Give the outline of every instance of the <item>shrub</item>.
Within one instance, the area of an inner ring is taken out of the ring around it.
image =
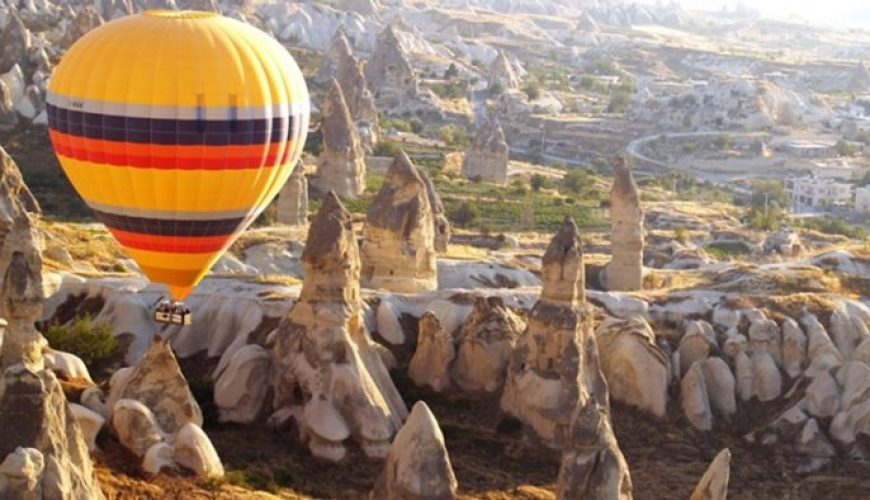
[[[450,221],[460,227],[465,227],[471,225],[479,216],[479,212],[476,206],[467,202],[463,202],[455,211],[450,214]]]
[[[540,174],[533,174],[530,179],[530,185],[533,190],[537,192],[548,185],[548,179],[544,176]]]
[[[388,156],[392,157],[398,154],[401,149],[399,145],[393,141],[388,140],[384,140],[376,143],[373,149],[373,155],[378,156]]]
[[[683,226],[677,226],[674,231],[674,237],[679,243],[684,244],[688,242],[688,233],[687,229]]]
[[[561,188],[566,191],[573,193],[579,193],[588,182],[588,173],[583,170],[572,170],[565,174],[561,181]]]
[[[421,119],[417,117],[413,117],[410,121],[410,126],[413,133],[418,134],[422,133],[424,129],[424,125]]]
[[[121,349],[118,340],[114,337],[111,324],[103,322],[94,323],[88,314],[77,318],[69,325],[50,324],[44,334],[50,346],[55,349],[76,355],[89,367],[112,359],[121,354]]]
[[[727,134],[722,134],[718,135],[714,141],[715,146],[719,149],[725,151],[730,150],[732,146],[732,142],[731,137]]]
[[[531,102],[539,98],[541,94],[541,87],[540,83],[536,80],[531,80],[524,86],[523,91]]]

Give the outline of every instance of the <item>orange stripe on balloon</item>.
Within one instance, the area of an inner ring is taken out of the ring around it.
[[[130,232],[109,228],[112,233],[122,246],[143,250],[162,252],[185,253],[211,253],[223,250],[227,243],[234,235],[207,236],[203,237],[177,236],[157,236]]]
[[[255,145],[228,145],[220,146],[198,145],[164,145],[123,142],[81,137],[50,130],[50,135],[57,153],[72,159],[112,165],[143,168],[216,170],[229,169],[252,169],[267,168],[287,163],[293,150],[293,141]]]

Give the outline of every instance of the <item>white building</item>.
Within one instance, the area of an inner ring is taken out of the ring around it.
[[[865,186],[856,188],[855,193],[855,205],[856,211],[865,213],[870,212],[870,186]]]
[[[792,205],[795,209],[810,207],[825,207],[850,204],[852,200],[852,185],[827,178],[801,177],[786,180],[786,189],[790,197]]]
[[[853,180],[861,178],[867,170],[863,167],[850,164],[844,159],[835,159],[837,160],[813,162],[812,175],[818,178],[827,178],[843,180]]]

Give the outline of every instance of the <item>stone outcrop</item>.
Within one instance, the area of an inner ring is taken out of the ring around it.
[[[46,341],[33,325],[41,318],[44,300],[42,281],[42,259],[40,251],[41,240],[32,220],[28,214],[22,213],[15,219],[9,232],[3,236],[3,242],[0,248],[0,269],[4,269],[3,281],[0,287],[0,313],[7,323],[0,353],[0,369],[4,369],[18,363],[23,363],[41,370],[43,366],[43,356],[42,352],[46,345]]]
[[[6,83],[0,78],[0,131],[7,131],[15,128],[19,121],[19,117],[17,112],[15,109],[11,91]],[[2,152],[2,147],[0,147],[0,156],[4,156],[6,152]]]
[[[368,456],[386,457],[390,440],[399,428],[407,411],[365,327],[359,281],[360,265],[358,245],[352,227],[351,217],[334,193],[328,193],[321,208],[311,224],[302,258],[305,278],[299,298],[277,330],[272,356],[276,412],[269,418],[274,426],[293,418],[314,456],[340,461],[346,453],[346,442],[349,438],[358,443]]]
[[[226,368],[217,379],[214,390],[215,403],[218,407],[221,421],[226,422],[251,423],[259,416],[267,396],[270,371],[270,352],[257,344],[250,344],[238,349],[232,356]]]
[[[104,498],[98,484],[85,439],[66,400],[60,384],[53,373],[48,370],[33,370],[20,364],[5,370],[0,381],[0,443],[0,498],[47,498],[100,499]]]
[[[320,158],[316,176],[311,180],[321,192],[333,191],[339,196],[352,198],[361,195],[365,189],[365,172],[364,151],[354,122],[351,116],[342,90],[337,81],[333,79],[321,107],[322,118],[321,127],[323,142],[323,152]]]
[[[391,109],[398,108],[404,105],[404,101],[415,96],[420,93],[417,77],[393,25],[388,25],[378,37],[375,49],[365,69],[365,75],[371,90],[379,107],[383,109]]]
[[[437,392],[441,392],[447,389],[451,383],[449,371],[449,367],[456,355],[454,343],[450,332],[445,331],[436,315],[430,311],[426,311],[419,320],[419,331],[416,350],[409,365],[408,374],[417,386],[428,386]]]
[[[457,483],[447,451],[442,433],[434,416],[424,401],[418,401],[414,406],[407,420],[395,437],[387,455],[383,471],[370,495],[370,499],[385,500],[448,500],[456,497]]]
[[[660,417],[665,415],[671,368],[668,356],[655,342],[655,335],[650,325],[640,315],[628,319],[606,318],[598,327],[595,334],[603,373],[608,385],[610,395],[614,400],[630,404]]]
[[[561,500],[585,499],[602,500],[630,500],[632,496],[632,484],[627,464],[619,447],[612,429],[606,404],[606,387],[597,397],[594,393],[585,395],[588,400],[580,402],[575,411],[571,433],[563,451],[556,489],[556,499]]]
[[[501,297],[476,297],[470,314],[456,336],[457,358],[451,367],[452,378],[463,391],[495,393],[502,388],[509,362],[517,340],[526,325],[522,319],[507,307]]]
[[[690,500],[726,500],[730,473],[730,463],[731,455],[730,450],[726,448],[719,452],[707,469],[691,495]]]
[[[21,19],[14,11],[9,12],[10,19],[0,33],[0,74],[8,72],[18,63],[26,60],[28,51],[31,47],[32,41],[30,32]]]
[[[433,217],[434,229],[434,247],[436,252],[443,253],[447,252],[451,234],[451,227],[442,201],[436,190],[434,185],[429,176],[422,170],[418,169],[418,173],[426,185],[429,202]]]
[[[586,375],[583,371],[583,343],[591,338],[591,314],[586,305],[584,287],[585,283],[581,241],[574,221],[567,218],[549,245],[543,257],[543,286],[540,299],[531,310],[527,329],[519,339],[510,361],[505,388],[501,401],[502,408],[528,425],[548,444],[556,445],[568,439],[574,411],[584,393],[588,393]]]
[[[610,197],[611,239],[612,260],[606,267],[604,280],[608,290],[640,290],[643,285],[643,248],[644,244],[643,211],[640,205],[639,191],[630,170],[621,156],[613,159],[614,179]]]
[[[76,41],[89,31],[99,26],[103,23],[103,19],[98,14],[93,6],[88,5],[77,9],[77,14],[71,21],[67,28],[63,38],[61,39],[60,44],[65,47],[70,47]]]
[[[342,89],[351,116],[356,126],[363,144],[370,150],[379,140],[381,134],[378,114],[374,98],[368,86],[364,69],[366,63],[349,52],[341,54],[337,67],[336,78]]]
[[[434,246],[434,220],[429,201],[429,191],[418,171],[404,152],[400,152],[395,158],[386,175],[383,185],[371,204],[367,214],[361,251],[362,271],[362,286],[369,288],[383,289],[400,293],[411,293],[437,289],[436,253]]]
[[[292,226],[307,226],[308,222],[308,184],[305,172],[304,166],[301,161],[298,162],[293,171],[279,193],[277,207],[277,223]]]
[[[121,444],[142,460],[143,470],[154,475],[163,468],[174,469],[184,467],[203,477],[223,475],[224,471],[213,445],[201,429],[203,419],[201,411],[189,388],[188,384],[168,343],[159,337],[154,337],[146,354],[135,366],[120,369],[111,377],[109,395],[103,403],[101,391],[96,388],[83,394],[82,401],[88,408],[100,414],[111,423],[111,428]],[[195,446],[190,443],[191,439],[195,440]]]
[[[316,77],[319,82],[325,83],[338,76],[338,69],[342,61],[348,56],[353,54],[351,47],[344,30],[340,28],[335,31],[327,50],[323,57]]]
[[[506,186],[508,177],[508,169],[509,149],[502,129],[495,117],[490,117],[483,122],[465,154],[462,167],[462,173],[467,178],[479,177],[485,181]]]
[[[506,54],[501,49],[489,67],[488,86],[491,90],[495,87],[499,88],[503,91],[517,91],[520,87],[520,81],[515,72]]]

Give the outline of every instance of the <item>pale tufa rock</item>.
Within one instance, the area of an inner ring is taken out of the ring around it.
[[[611,245],[612,260],[605,268],[603,280],[608,290],[620,290],[629,291],[643,289],[643,265],[644,231],[643,226],[644,214],[640,202],[639,190],[630,169],[626,166],[624,158],[616,156],[611,163],[614,173],[614,178],[610,195]]]
[[[462,390],[468,392],[497,392],[502,388],[508,363],[513,352],[517,339],[525,328],[525,322],[508,308],[501,297],[476,297],[472,311],[468,318],[459,331],[456,338],[457,347],[457,358],[452,365],[451,374],[453,379]]]
[[[417,386],[428,386],[437,392],[442,392],[449,388],[451,383],[449,371],[449,367],[455,357],[455,346],[451,335],[442,326],[437,316],[430,311],[426,311],[419,320],[419,331],[416,350],[409,364],[408,374]]]
[[[436,256],[434,245],[434,221],[427,188],[418,171],[404,152],[400,152],[394,159],[387,173],[382,186],[367,212],[363,242],[360,251],[362,268],[361,272],[362,286],[369,288],[382,289],[398,293],[411,293],[437,289]]]
[[[666,353],[655,344],[655,336],[649,323],[638,316],[625,320],[608,317],[600,324],[595,333],[602,370],[608,385],[610,396],[615,400],[634,405],[659,417],[664,417],[666,409],[670,368],[670,361]]]
[[[356,441],[367,455],[379,458],[386,455],[390,439],[398,429],[407,411],[365,327],[359,283],[359,251],[350,216],[334,193],[330,192],[311,224],[302,258],[305,278],[299,298],[276,331],[272,359],[276,411],[269,420],[277,424],[291,417],[295,419],[312,453],[337,461],[345,455],[347,438]]]
[[[383,471],[370,495],[370,499],[385,500],[448,500],[456,497],[457,483],[440,428],[434,416],[423,401],[418,401],[414,406],[408,418],[396,436],[387,455]]]
[[[726,448],[720,451],[708,467],[693,491],[690,500],[726,500],[727,496],[730,471],[730,465],[731,455],[730,450]]]

